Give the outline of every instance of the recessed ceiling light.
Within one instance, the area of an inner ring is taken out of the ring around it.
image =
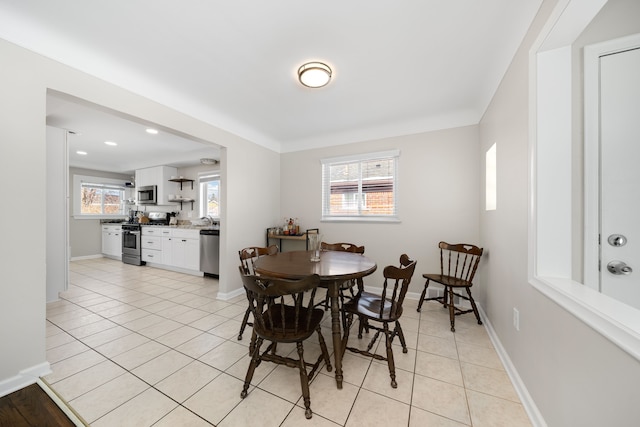
[[[147,128],[146,131],[147,133],[152,134],[158,134],[158,130],[151,128]]]
[[[87,152],[83,151],[76,151],[76,154],[83,155],[87,155]]]
[[[117,143],[112,141],[106,141],[104,142],[106,145],[113,146],[117,146]]]
[[[220,162],[218,160],[211,158],[201,158],[200,160],[201,164],[206,165],[216,165]]]
[[[327,65],[320,62],[310,62],[302,65],[298,70],[298,77],[300,82],[305,86],[312,88],[317,88],[322,87],[328,84],[332,76],[332,69]]]

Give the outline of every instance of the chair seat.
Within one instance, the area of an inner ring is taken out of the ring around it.
[[[262,314],[265,324],[269,325],[269,322],[273,321],[273,329],[265,330],[260,327],[259,322],[254,322],[254,329],[257,335],[264,339],[271,341],[286,342],[296,342],[305,340],[311,336],[321,322],[324,314],[324,310],[318,308],[313,310],[309,324],[307,326],[307,308],[300,308],[296,318],[296,311],[295,307],[284,305],[284,320],[282,316],[280,304],[275,304]],[[286,327],[283,329],[283,320]]]
[[[357,298],[344,304],[344,310],[355,314],[362,315],[374,320],[383,321],[394,321],[400,318],[402,311],[402,307],[396,306],[396,310],[392,313],[392,303],[387,299],[384,300],[384,307],[381,314],[381,306],[383,302],[381,297],[382,296],[364,291]]]
[[[454,277],[440,274],[423,274],[423,278],[431,280],[446,286],[457,287],[469,287],[472,285],[469,281]]]
[[[256,369],[263,361],[298,369],[301,389],[305,408],[305,417],[309,420],[312,416],[309,382],[315,377],[323,361],[328,372],[332,370],[329,355],[320,325],[325,310],[314,308],[314,299],[321,277],[315,274],[292,280],[246,274],[241,267],[239,271],[246,292],[250,311],[254,315],[253,332],[256,339],[251,352],[251,358],[240,397],[244,399],[247,395]],[[317,334],[321,352],[314,362],[305,360],[303,342],[315,333]],[[276,353],[277,343],[295,343],[296,351],[284,356]],[[264,351],[260,350],[265,340],[271,342]]]
[[[402,305],[415,269],[416,261],[409,258],[406,254],[401,254],[400,259],[400,268],[392,265],[386,266],[383,271],[384,281],[381,294],[379,295],[367,292],[361,289],[353,299],[344,303],[342,309],[344,329],[343,345],[346,350],[387,362],[392,388],[397,388],[395,365],[392,344],[394,338],[398,337],[404,354],[408,352],[406,342],[399,320],[402,314]],[[376,331],[365,349],[348,346],[349,333],[355,316],[359,321],[358,332],[358,339],[362,338],[362,331],[372,329]],[[377,353],[374,347],[380,335],[385,337],[386,357]],[[389,323],[396,323],[391,330]]]
[[[471,244],[462,243],[452,244],[442,241],[438,245],[440,252],[440,274],[430,273],[423,274],[423,278],[426,279],[423,291],[422,291],[417,309],[420,313],[424,301],[436,300],[442,303],[444,307],[448,307],[451,327],[451,331],[455,333],[455,316],[471,312],[475,314],[478,324],[482,324],[476,304],[471,294],[473,280],[483,253],[483,249]],[[431,281],[444,285],[444,293],[439,296],[429,297],[427,291]],[[456,307],[456,296],[470,302],[471,309],[467,310]],[[459,288],[464,288],[467,295],[463,296]]]

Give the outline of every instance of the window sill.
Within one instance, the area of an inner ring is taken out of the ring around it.
[[[640,324],[638,310],[600,293],[582,284],[565,278],[547,277],[535,277],[530,279],[530,284],[542,293],[598,332],[635,358],[640,361]]]
[[[371,216],[343,217],[322,217],[320,222],[351,222],[374,223],[401,223],[400,219],[397,217],[377,217]]]

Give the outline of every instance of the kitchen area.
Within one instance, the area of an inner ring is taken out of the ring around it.
[[[114,218],[100,219],[101,235],[101,252],[103,256],[120,260],[126,264],[167,269],[194,275],[205,275],[217,278],[219,273],[219,246],[220,224],[219,219],[211,215],[195,217],[193,212],[200,204],[200,197],[203,193],[196,190],[203,185],[187,175],[180,175],[177,168],[165,166],[136,170],[134,182],[128,182],[127,198],[123,202],[128,213],[125,219]],[[190,170],[191,176],[203,176],[202,172]]]
[[[66,182],[66,190],[56,189],[60,201],[66,198],[67,259],[71,261],[103,257],[115,259],[130,265],[171,270],[198,276],[219,277],[220,197],[220,146],[179,134],[151,123],[141,123],[136,119],[102,109],[98,106],[57,94],[47,96],[47,120],[50,144],[60,147],[64,178],[52,177],[51,182]]]

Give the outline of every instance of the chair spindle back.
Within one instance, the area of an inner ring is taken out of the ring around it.
[[[261,256],[272,255],[278,252],[278,248],[275,244],[267,247],[248,247],[238,251],[242,270],[244,274],[251,275],[255,274],[254,269],[254,264],[257,259]]]
[[[281,339],[289,337],[294,338],[302,333],[310,330],[314,309],[314,301],[317,288],[320,282],[319,276],[315,274],[298,280],[277,279],[264,276],[246,275],[240,267],[241,276],[249,302],[249,306],[254,318],[254,329],[259,336],[268,340],[275,337]]]
[[[451,244],[444,242],[439,243],[441,263],[441,274],[470,282],[472,282],[478,267],[480,259],[483,253],[483,248],[468,244]]]
[[[402,313],[402,305],[404,300],[415,269],[416,261],[411,259],[404,253],[400,258],[400,267],[390,266],[386,266],[383,271],[384,281],[381,298],[381,302],[387,300],[391,303],[390,314],[390,318],[398,318]],[[385,304],[380,304],[379,315],[382,319],[384,313],[385,307],[389,307]]]

